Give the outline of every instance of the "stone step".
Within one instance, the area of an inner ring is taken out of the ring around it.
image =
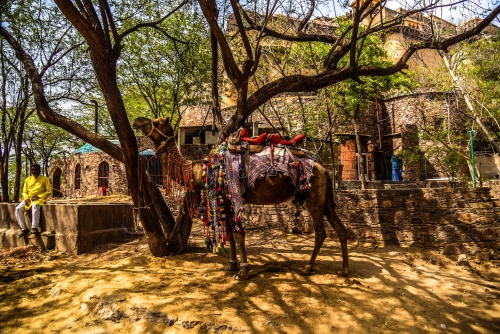
[[[46,233],[39,233],[31,236],[17,237],[21,230],[19,229],[0,229],[0,247],[6,249],[25,246],[32,245],[45,249],[45,245],[48,239],[43,235]]]

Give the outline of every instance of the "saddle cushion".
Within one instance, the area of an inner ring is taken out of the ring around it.
[[[269,139],[272,143],[277,144],[282,140],[279,134],[275,133],[274,133],[270,135],[269,134]]]
[[[292,146],[301,141],[306,137],[304,134],[298,134],[291,140],[283,140],[283,139],[279,141],[279,144],[285,145]]]
[[[250,144],[255,145],[260,145],[264,143],[268,138],[271,143],[285,145],[289,146],[293,146],[303,140],[306,136],[303,134],[298,134],[291,140],[282,139],[278,133],[274,133],[269,135],[265,132],[258,136],[254,138],[250,137],[246,128],[241,128],[234,133],[230,135],[228,142],[232,145],[238,145],[238,141],[244,141]]]
[[[270,135],[269,134],[269,139],[272,143],[277,144],[285,145],[289,146],[293,146],[297,143],[303,140],[306,136],[303,134],[299,134],[295,136],[292,140],[286,140],[281,138],[279,134],[275,133]]]
[[[243,137],[242,135],[241,140],[248,142],[249,144],[258,145],[262,144],[266,139],[267,137],[267,133],[265,132],[255,138],[245,137]],[[246,133],[246,130],[245,131]]]

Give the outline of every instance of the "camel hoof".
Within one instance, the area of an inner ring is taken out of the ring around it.
[[[240,270],[239,271],[236,275],[233,276],[235,280],[241,281],[246,280],[248,279],[250,275],[249,274],[249,267],[247,266],[241,266]]]
[[[238,271],[238,261],[232,261],[230,260],[228,264],[226,264],[223,268],[224,271],[232,271],[230,272]]]
[[[310,275],[312,270],[312,266],[308,264],[304,268],[299,270],[298,273],[301,275]]]
[[[337,272],[338,276],[343,277],[347,277],[348,275],[348,268],[344,268],[341,270]]]

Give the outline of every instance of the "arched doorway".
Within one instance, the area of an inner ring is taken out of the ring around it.
[[[62,171],[58,166],[54,171],[52,175],[52,193],[53,197],[62,197],[61,186],[61,179]]]
[[[81,165],[79,164],[77,164],[75,168],[75,176],[74,189],[77,190],[81,188]]]
[[[105,186],[103,187],[109,188],[109,164],[106,162],[104,161],[100,163],[98,169],[98,187]]]
[[[341,143],[340,147],[341,163],[343,165],[342,176],[342,180],[358,180],[357,161],[356,148],[354,140],[346,140]]]

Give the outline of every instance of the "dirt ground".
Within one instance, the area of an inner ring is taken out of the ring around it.
[[[313,275],[302,277],[295,272],[308,261],[313,248],[313,235],[292,235],[257,226],[250,227],[247,232],[251,279],[243,282],[234,281],[231,274],[222,270],[229,255],[209,253],[203,246],[201,223],[197,222],[193,230],[188,253],[176,257],[156,258],[151,256],[144,237],[131,237],[122,244],[109,244],[98,247],[88,254],[76,256],[58,252],[42,252],[28,247],[2,251],[0,255],[0,333],[229,333],[233,332],[266,333],[500,333],[500,270],[497,263],[478,264],[471,260],[470,267],[457,266],[453,260],[442,256],[438,252],[414,248],[389,247],[374,249],[349,246],[351,275],[348,279],[336,276],[341,267],[340,249],[338,242],[327,239],[318,257]]]

